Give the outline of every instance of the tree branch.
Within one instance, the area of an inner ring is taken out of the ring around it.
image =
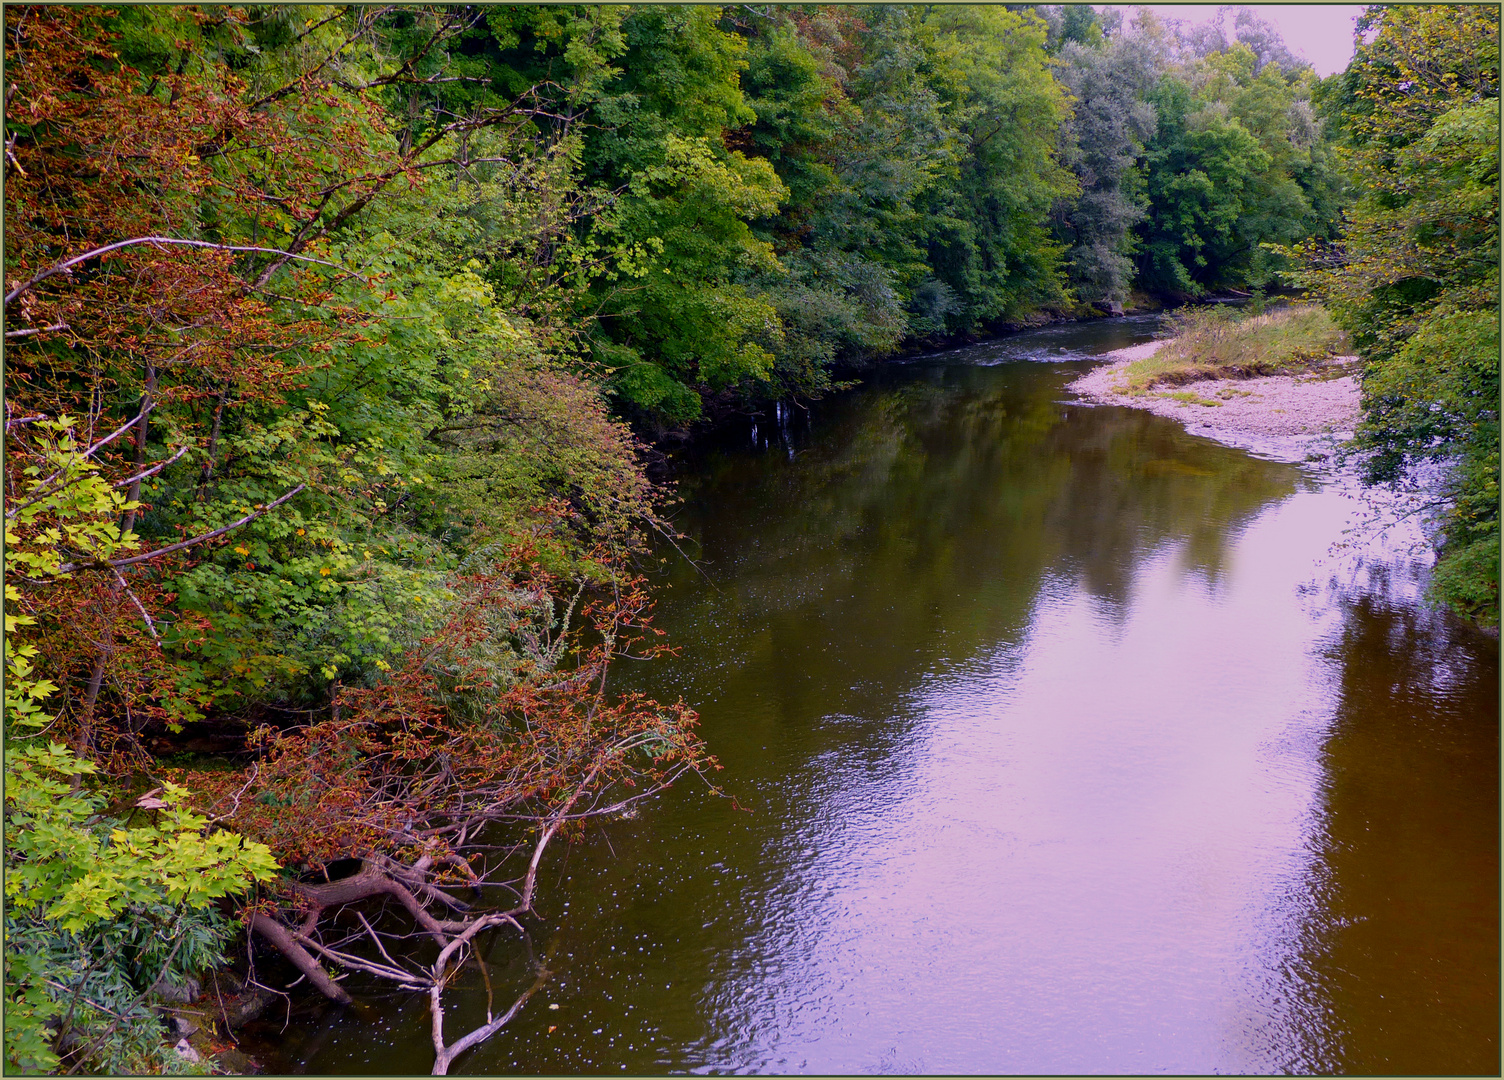
[[[543,968],[533,985],[502,1016],[471,1032],[451,1046],[445,1046],[443,1031],[443,1010],[441,998],[452,956],[483,930],[507,922],[520,927],[511,913],[498,913],[476,920],[468,930],[458,936],[441,951],[432,968],[432,980],[430,986],[431,1034],[436,1056],[431,1075],[447,1075],[449,1067],[455,1057],[489,1037],[512,1019],[531,996],[539,990],[552,973]]]
[[[131,238],[90,250],[56,264],[15,288],[3,298],[7,306],[19,296],[43,281],[91,259],[128,247],[143,244],[173,245],[236,252],[263,253],[281,256],[281,261],[274,265],[280,266],[290,259],[297,259],[344,270],[349,269],[339,264],[273,248],[254,246],[231,245],[159,236],[148,236]]]
[[[70,573],[85,569],[119,568],[144,562],[196,546],[225,534],[269,512],[295,496],[306,488],[306,484],[299,485],[275,501],[228,525],[197,537],[135,556],[118,560],[105,560],[64,564],[55,572],[59,574]]]
[[[434,1010],[433,1024],[437,1049],[435,1063],[430,1075],[446,1075],[454,1059],[490,1037],[513,1019],[530,998],[540,990],[551,976],[551,972],[546,969],[541,969],[533,985],[516,1000],[506,1013],[480,1028],[475,1029],[450,1047],[442,1047],[442,1011],[437,1001],[440,990],[437,986],[430,989],[431,1006]]]
[[[347,1004],[352,1000],[347,992],[332,979],[319,963],[293,936],[291,932],[270,916],[258,913],[251,915],[249,922],[250,929],[262,935],[280,952],[285,956],[309,979],[310,983],[328,998],[342,1004]]]

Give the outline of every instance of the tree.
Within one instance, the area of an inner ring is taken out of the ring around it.
[[[1239,45],[1245,47],[1254,58],[1257,73],[1272,64],[1289,76],[1310,65],[1292,53],[1284,42],[1276,27],[1258,16],[1255,10],[1245,6],[1223,5],[1212,18],[1186,30],[1182,36],[1184,45],[1193,55],[1203,57],[1215,53],[1224,53]],[[1228,15],[1232,15],[1232,26],[1228,26]]]
[[[89,1068],[105,1073],[155,1071],[170,1063],[147,998],[166,984],[180,984],[205,964],[222,963],[230,929],[210,904],[273,877],[277,866],[269,850],[191,812],[188,791],[169,782],[113,808],[82,786],[99,768],[58,741],[38,742],[58,727],[58,718],[46,709],[61,688],[36,667],[40,650],[26,636],[38,619],[24,613],[22,590],[11,578],[35,582],[80,576],[85,570],[63,560],[69,551],[88,550],[90,567],[109,570],[151,629],[151,617],[120,574],[120,566],[153,554],[121,555],[135,543],[114,524],[118,512],[137,508],[102,478],[92,458],[104,440],[86,448],[72,440],[69,422],[32,417],[28,423],[54,437],[43,436],[48,472],[34,466],[28,491],[8,501],[5,637],[4,766],[6,1064],[25,1072]],[[148,648],[138,650],[149,673],[163,669],[159,657]]]
[[[765,343],[779,334],[775,311],[737,283],[742,272],[777,267],[771,248],[753,234],[748,221],[772,215],[786,192],[768,162],[727,146],[724,135],[754,119],[737,83],[745,62],[745,41],[719,26],[715,8],[638,8],[626,12],[611,77],[590,100],[587,119],[596,130],[582,154],[583,181],[618,193],[613,205],[587,225],[585,243],[610,255],[589,281],[589,304],[596,313],[591,342],[595,358],[610,371],[619,402],[644,422],[685,424],[700,415],[701,394],[768,377],[773,359]]]
[[[1161,57],[1152,35],[1141,28],[1136,32],[1117,31],[1094,46],[1068,39],[1059,52],[1061,81],[1075,99],[1070,120],[1062,128],[1066,157],[1080,185],[1080,196],[1058,203],[1057,214],[1063,219],[1060,233],[1069,245],[1066,254],[1072,290],[1078,300],[1121,310],[1133,279],[1134,228],[1144,217],[1147,207],[1139,161],[1146,141],[1156,132],[1156,110],[1144,97],[1155,81]]]
[[[229,824],[266,842],[303,875],[283,878],[270,889],[269,903],[248,913],[249,927],[288,957],[319,991],[336,1002],[350,999],[323,965],[333,963],[430,995],[436,1073],[505,1024],[548,976],[546,969],[512,1008],[456,1041],[444,1036],[442,995],[477,935],[504,926],[526,935],[523,919],[532,915],[540,862],[551,841],[660,792],[681,777],[717,766],[692,731],[696,716],[681,702],[666,706],[631,693],[611,700],[606,693],[609,664],[617,657],[652,655],[652,629],[641,581],[622,575],[578,590],[566,605],[556,600],[556,583],[538,570],[519,581],[518,566],[503,564],[463,578],[464,602],[390,677],[369,688],[343,690],[331,717],[288,732],[263,728],[252,737],[261,757],[248,777],[220,772],[185,775]],[[336,937],[331,918],[353,903],[379,897],[394,899],[441,952],[431,964],[389,951],[385,942],[407,936],[360,919],[361,931]],[[506,907],[477,912],[447,891],[458,886],[481,897],[483,885],[512,896]],[[354,860],[359,871],[330,881],[329,867]]]
[[[1369,9],[1359,22],[1360,43],[1353,61],[1324,102],[1340,121],[1358,196],[1340,245],[1307,244],[1296,250],[1306,263],[1297,280],[1320,293],[1363,357],[1363,419],[1355,440],[1369,483],[1415,484],[1411,467],[1427,460],[1445,464],[1446,480],[1430,486],[1428,504],[1438,527],[1439,557],[1432,584],[1435,596],[1485,625],[1498,622],[1499,297],[1499,20],[1493,9],[1423,6]]]
[[[829,9],[814,19],[806,9],[785,9],[748,25],[748,68],[742,79],[744,94],[758,118],[747,130],[748,152],[768,159],[789,193],[777,216],[753,222],[754,231],[772,245],[781,267],[748,276],[748,287],[776,309],[782,333],[768,344],[774,358],[774,394],[814,397],[829,389],[834,364],[865,364],[896,349],[908,323],[890,270],[866,251],[848,245],[846,214],[851,206],[847,185],[856,129],[864,116],[846,92],[853,76],[840,57],[864,26],[846,9]]]
[[[1058,129],[1069,113],[1066,94],[1053,77],[1044,50],[1047,28],[1037,16],[993,8],[941,8],[924,21],[927,32],[951,122],[958,128],[964,150],[954,194],[937,192],[930,200],[929,260],[937,278],[960,298],[963,307],[947,329],[971,332],[1066,303],[1059,246],[1049,234],[1048,213],[1056,199],[1077,193],[1074,177],[1057,160]]]
[[[218,866],[248,867],[267,892],[239,913],[324,989],[339,990],[308,952],[339,947],[278,906],[343,901],[303,887],[305,867],[348,855],[373,863],[335,896],[419,896],[409,911],[457,911],[434,882],[461,865],[484,821],[545,831],[527,841],[533,867],[557,832],[706,764],[687,709],[607,694],[605,667],[644,619],[646,599],[624,570],[647,529],[663,527],[631,433],[612,418],[559,313],[581,253],[565,240],[596,201],[578,194],[570,101],[544,78],[501,92],[490,75],[434,62],[479,31],[487,12],[475,9],[335,10],[320,20],[302,9],[7,9],[8,48],[6,310],[9,370],[6,427],[7,738],[67,738],[68,750],[7,759],[7,793],[28,791],[26,770],[61,777],[78,799],[46,818],[39,803],[6,802],[8,848],[32,867],[40,843],[99,844],[94,794],[153,776],[175,809],[208,798],[211,818],[168,818],[162,845],[204,839],[213,857],[164,869],[217,881]],[[72,961],[55,937],[66,911],[37,910],[35,963],[7,979],[32,1008],[28,1061],[63,1054],[85,1064],[123,1030],[139,1035],[139,970],[104,998],[49,969]],[[169,776],[151,751],[171,750],[186,723],[259,733],[266,758],[246,770]],[[125,1017],[86,1048],[42,1032],[48,978]],[[438,994],[468,941],[530,908],[530,886],[517,904],[450,921],[440,964],[402,981]],[[436,832],[414,840],[377,831],[393,819],[365,813],[375,802],[425,813]],[[108,976],[124,915],[114,907],[78,962]],[[316,851],[287,809],[314,790],[326,794]],[[242,821],[270,846],[267,861],[230,858]],[[203,923],[205,947],[178,959],[206,962],[225,927]],[[466,762],[457,802],[433,798],[455,778],[454,751]],[[80,865],[81,880],[119,870],[114,855]],[[435,1043],[441,1065],[483,1036]],[[462,114],[437,96],[480,84]],[[134,895],[154,919],[171,917],[171,902]],[[532,273],[495,271],[525,251]],[[372,929],[369,961],[379,967],[387,947]],[[123,830],[141,852],[159,841]]]

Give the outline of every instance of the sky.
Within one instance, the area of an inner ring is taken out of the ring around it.
[[[1248,4],[1261,18],[1277,27],[1286,44],[1294,53],[1311,61],[1318,75],[1325,77],[1345,69],[1353,54],[1353,21],[1363,10],[1362,6],[1311,4]],[[1193,24],[1209,21],[1219,8],[1213,4],[1161,4],[1143,5],[1162,17],[1177,18]]]

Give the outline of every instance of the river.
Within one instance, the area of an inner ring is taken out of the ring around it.
[[[1277,460],[1189,435],[1174,422],[1132,410],[1075,404],[1064,386],[1103,350],[1147,339],[1152,323],[1134,319],[1046,329],[884,368],[860,388],[685,452],[676,520],[700,566],[668,561],[657,622],[682,652],[625,678],[661,697],[682,695],[700,710],[726,798],[689,784],[547,861],[538,943],[556,977],[511,1026],[457,1064],[457,1073],[1262,1073],[1497,1073],[1499,1066],[1499,643],[1418,601],[1427,561],[1404,531],[1381,539],[1354,525],[1365,505],[1325,464]],[[335,1074],[426,1072],[431,1059],[424,997],[414,993],[262,1024],[271,1068]],[[530,979],[515,934],[487,946],[498,999]],[[449,998],[454,1031],[482,1017],[486,995],[473,971]]]

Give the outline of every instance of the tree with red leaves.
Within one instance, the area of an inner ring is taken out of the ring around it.
[[[328,965],[359,969],[431,995],[437,1071],[516,1012],[452,1043],[443,1036],[442,989],[478,934],[520,924],[532,907],[539,861],[552,840],[710,766],[689,709],[608,691],[609,663],[653,639],[643,581],[628,571],[648,528],[663,528],[631,434],[608,414],[598,382],[567,354],[569,332],[543,322],[550,304],[513,296],[504,309],[471,251],[547,262],[569,224],[593,204],[571,194],[568,97],[542,82],[458,112],[422,107],[440,85],[490,82],[449,64],[449,50],[485,16],[478,8],[338,9],[319,21],[300,9],[32,7],[6,9],[5,251],[7,636],[34,700],[6,701],[9,738],[63,737],[76,756],[95,762],[118,795],[178,778],[215,829],[266,842],[284,870],[243,912],[247,925],[333,999],[345,998]],[[171,772],[158,761],[190,723],[230,732],[244,768]],[[417,963],[400,920],[441,948],[437,961]],[[483,910],[450,895],[457,884],[497,901]],[[367,901],[381,898],[400,909],[371,923]]]
[[[540,861],[553,839],[652,796],[684,776],[717,767],[693,732],[695,715],[683,702],[664,705],[637,694],[607,694],[609,665],[615,657],[646,657],[658,651],[642,581],[624,575],[582,589],[558,612],[558,582],[505,565],[462,581],[466,596],[447,625],[380,685],[342,691],[332,717],[292,731],[259,730],[252,739],[261,755],[248,774],[187,774],[182,782],[205,795],[223,823],[269,846],[305,871],[304,880],[286,880],[248,916],[252,929],[286,955],[321,993],[338,1002],[349,998],[324,967],[326,962],[430,993],[437,1074],[456,1056],[496,1030],[522,1005],[452,1044],[443,1034],[442,990],[478,934],[501,926],[525,934],[521,918],[532,913]],[[395,900],[411,921],[407,932],[379,931],[359,913],[334,930],[345,906],[377,898]],[[503,687],[483,657],[502,638],[530,670]],[[442,951],[425,965],[383,943],[415,934],[429,937]],[[478,913],[448,891],[454,888],[510,899]],[[359,871],[329,881],[329,866],[358,859]],[[470,714],[457,719],[455,695],[467,696]]]

